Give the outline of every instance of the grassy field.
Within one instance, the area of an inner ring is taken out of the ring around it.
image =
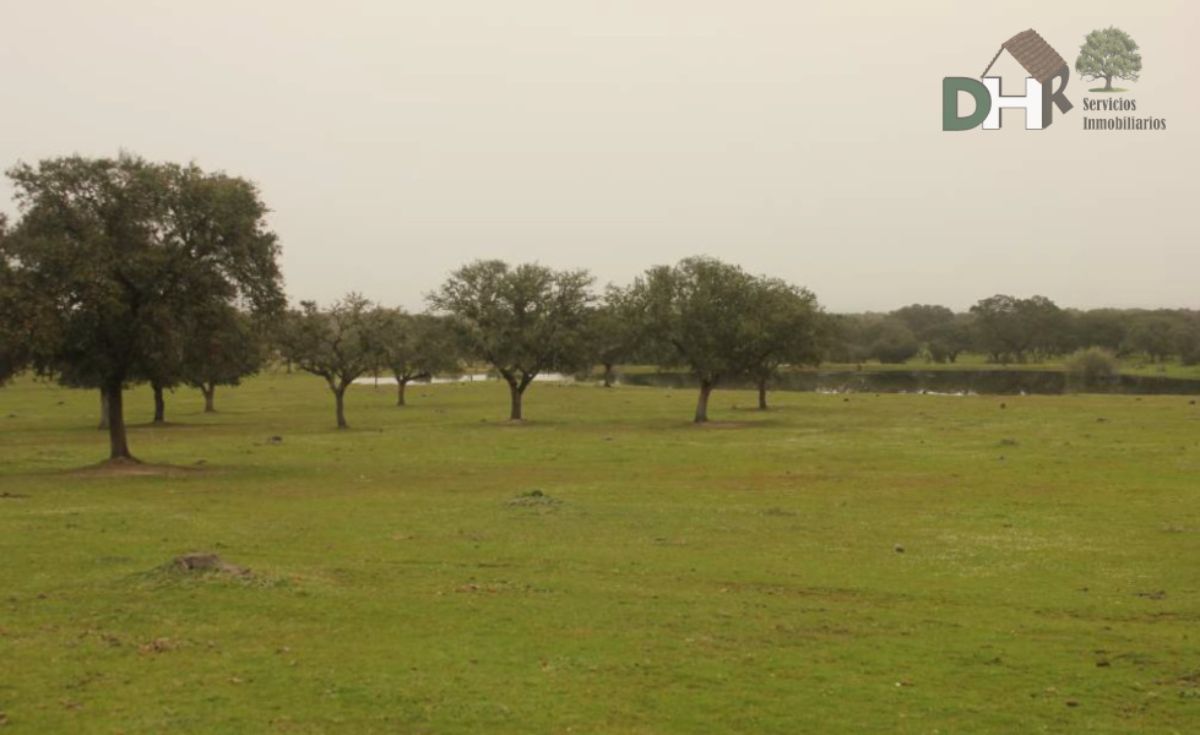
[[[167,428],[139,424],[130,432],[133,451],[146,461],[185,468],[140,477],[80,470],[106,454],[95,395],[25,380],[0,390],[0,728],[15,733],[261,732],[530,733],[1200,732],[1200,407],[1183,397],[965,397],[775,394],[771,413],[753,412],[751,393],[717,392],[710,427],[691,427],[691,392],[535,384],[526,397],[527,424],[508,425],[505,389],[497,384],[416,386],[401,410],[388,388],[355,387],[348,401],[349,432],[333,431],[333,401],[319,379],[274,374],[218,394],[219,415],[203,415],[198,392],[169,397]],[[251,574],[182,572],[169,566],[174,555],[213,550]],[[150,391],[138,388],[125,401],[135,424],[151,415]]]

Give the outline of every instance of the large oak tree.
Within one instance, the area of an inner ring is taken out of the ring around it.
[[[123,389],[152,377],[161,370],[165,353],[173,360],[180,341],[171,337],[196,311],[218,303],[239,303],[252,312],[266,313],[282,303],[281,277],[276,261],[280,247],[264,221],[267,210],[255,186],[243,179],[204,171],[193,165],[154,164],[128,154],[115,158],[92,159],[75,156],[44,160],[36,165],[18,164],[9,171],[21,215],[5,247],[29,299],[39,305],[33,363],[40,371],[57,376],[66,385],[100,388],[106,396],[111,460],[132,460],[124,420]]]

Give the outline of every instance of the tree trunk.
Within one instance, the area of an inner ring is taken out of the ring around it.
[[[107,392],[104,388],[100,388],[100,420],[98,426],[98,430],[107,430],[109,427],[109,404]]]
[[[510,416],[510,420],[515,421],[519,421],[523,420],[522,409],[522,398],[524,388],[514,381],[509,381],[511,405]]]
[[[603,384],[605,388],[612,388],[614,381],[614,376],[613,365],[609,363],[605,363],[604,366]]]
[[[154,398],[154,423],[160,424],[165,423],[165,403],[163,391],[163,387],[157,383],[152,383]]]
[[[107,387],[108,426],[110,442],[110,460],[122,459],[135,461],[129,450],[123,413],[123,394],[121,382],[117,381]]]
[[[765,378],[759,380],[757,385],[758,389],[758,409],[763,411],[768,410],[767,395],[767,381]]]
[[[1106,83],[1104,89],[1106,91],[1112,91],[1113,87],[1112,86],[1112,75],[1108,75],[1105,77]]]
[[[336,405],[336,411],[337,425],[338,429],[347,429],[348,425],[345,418],[344,405],[345,385],[334,389]]]
[[[211,383],[206,385],[202,385],[201,390],[205,400],[205,404],[204,413],[215,413],[215,391],[216,385]]]
[[[397,384],[398,388],[397,393],[397,406],[406,406],[406,387],[408,379],[397,377]]]
[[[694,418],[694,423],[703,423],[708,421],[708,417],[707,413],[709,398],[713,388],[713,384],[709,381],[701,381],[699,397]]]

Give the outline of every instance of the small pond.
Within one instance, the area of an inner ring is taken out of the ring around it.
[[[471,374],[449,377],[435,377],[430,380],[414,380],[410,384],[438,384],[495,381],[500,379],[497,375],[490,373],[484,374]],[[360,377],[353,382],[357,385],[396,385],[398,381],[392,376],[381,375],[377,377],[372,376]],[[572,376],[554,372],[540,373],[534,378],[534,382],[569,382],[575,380]]]
[[[1111,380],[1082,386],[1061,371],[1007,370],[988,370],[868,371],[812,371],[783,373],[772,384],[772,389],[817,392],[890,393],[918,393],[960,395],[984,394],[1005,395],[1056,395],[1071,392],[1132,394],[1144,395],[1173,394],[1193,395],[1200,394],[1200,380],[1147,376],[1122,375]],[[679,388],[695,386],[697,381],[689,374],[679,372],[621,375],[620,381],[627,385]],[[730,381],[721,387],[750,389],[754,386],[748,381]]]

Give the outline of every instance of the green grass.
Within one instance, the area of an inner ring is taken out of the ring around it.
[[[1097,87],[1095,88],[1089,88],[1088,92],[1101,93],[1123,93],[1129,90],[1126,88],[1120,88],[1116,87],[1109,89],[1102,87]]]
[[[408,408],[395,408],[391,390],[355,387],[347,405],[352,431],[335,432],[331,397],[317,378],[276,374],[218,394],[219,415],[203,415],[198,393],[169,397],[169,428],[134,427],[131,446],[144,460],[193,468],[167,476],[119,477],[73,472],[105,454],[95,395],[22,380],[0,391],[0,705],[8,733],[157,732],[605,733],[736,732],[752,733],[991,732],[1192,733],[1200,728],[1200,409],[1184,397],[965,397],[773,394],[776,409],[765,414],[731,407],[753,405],[751,393],[717,392],[712,427],[689,426],[694,395],[684,391],[535,384],[526,397],[527,425],[508,425],[502,385],[413,386]],[[252,575],[183,573],[164,567],[177,553],[214,550]],[[126,399],[133,421],[149,418],[150,392],[139,388]]]

